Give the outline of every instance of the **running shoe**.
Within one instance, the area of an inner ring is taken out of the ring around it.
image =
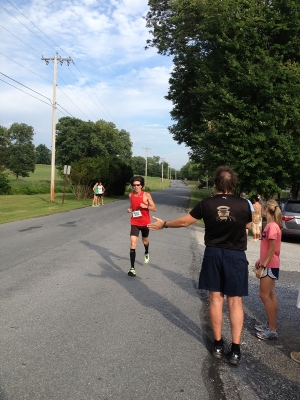
[[[128,277],[129,276],[135,277],[136,275],[135,269],[131,268],[128,273]]]
[[[241,357],[241,353],[239,352],[240,353],[230,350],[226,355],[227,358],[230,364],[237,366],[239,364]]]
[[[263,332],[267,330],[268,328],[269,330],[269,326],[268,322],[265,324],[257,324],[255,325],[255,329],[259,332]]]
[[[218,359],[221,359],[223,355],[224,351],[224,346],[218,346],[214,345],[213,354],[214,357]]]
[[[268,329],[262,332],[257,332],[256,335],[259,339],[264,340],[274,340],[278,339],[278,333],[276,331],[272,331],[272,330],[268,328]]]
[[[290,353],[291,358],[295,361],[295,362],[300,363],[300,352],[299,352],[294,351]]]
[[[150,258],[149,254],[145,254],[144,257],[144,263],[148,264],[150,260]]]

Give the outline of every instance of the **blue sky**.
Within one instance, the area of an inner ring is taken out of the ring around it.
[[[56,53],[63,58],[71,57],[75,63],[58,65],[57,72],[57,102],[60,106],[57,111],[57,119],[69,115],[84,120],[96,121],[100,119],[114,122],[118,129],[124,129],[129,132],[133,146],[133,156],[146,156],[146,148],[148,156],[158,156],[165,159],[172,168],[179,169],[188,162],[188,148],[175,142],[167,129],[172,123],[170,115],[172,104],[163,98],[168,93],[168,81],[172,67],[172,58],[158,55],[156,49],[144,50],[149,34],[142,17],[146,15],[148,8],[148,0],[68,0],[64,1],[52,0],[0,0],[0,30],[1,34],[0,55],[0,79],[1,102],[0,125],[8,127],[14,122],[23,123],[33,126],[35,133],[34,140],[35,146],[42,143],[51,148],[53,79],[53,63],[46,64],[42,57],[53,58]]]

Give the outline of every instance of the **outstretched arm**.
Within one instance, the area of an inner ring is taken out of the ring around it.
[[[159,230],[165,228],[175,228],[186,227],[196,222],[198,220],[194,218],[189,214],[187,214],[184,216],[176,219],[165,221],[159,218],[153,217],[156,221],[147,225],[147,227],[151,230]]]

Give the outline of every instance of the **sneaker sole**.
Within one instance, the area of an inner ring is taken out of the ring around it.
[[[276,337],[261,337],[257,334],[256,333],[257,338],[261,340],[278,340],[278,336]]]
[[[213,357],[217,359],[222,359],[223,355],[223,353],[217,353],[213,352]]]
[[[131,274],[133,273],[128,272],[128,276],[135,277],[136,277],[136,274]]]

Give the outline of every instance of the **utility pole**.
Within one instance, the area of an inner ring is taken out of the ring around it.
[[[162,160],[162,173],[161,171],[162,175],[161,181],[163,182],[163,167],[165,159],[164,158],[160,159]]]
[[[49,61],[54,61],[54,70],[53,87],[53,91],[52,114],[52,138],[51,169],[51,173],[50,196],[50,202],[54,202],[54,196],[55,174],[55,152],[56,130],[56,112],[57,106],[56,97],[57,75],[57,60],[62,65],[65,60],[69,64],[73,60],[70,58],[65,58],[57,57],[57,53],[53,58],[46,58],[42,56],[41,60],[45,61],[48,66]]]
[[[146,189],[147,174],[147,162],[148,154],[148,150],[152,150],[149,148],[145,148],[146,153],[145,166],[145,187]]]

